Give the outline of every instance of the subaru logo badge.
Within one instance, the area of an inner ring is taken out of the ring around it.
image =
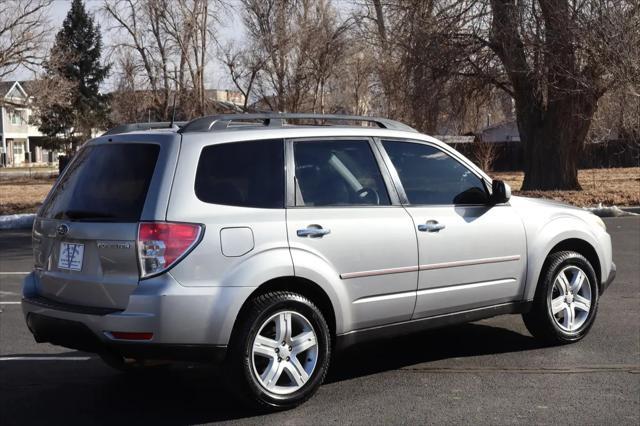
[[[57,227],[57,231],[58,235],[63,236],[67,234],[69,230],[69,229],[68,225],[64,224],[62,224]]]

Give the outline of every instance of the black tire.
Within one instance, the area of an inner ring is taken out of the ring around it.
[[[524,322],[531,335],[549,344],[565,344],[579,341],[588,333],[596,317],[599,297],[599,288],[596,274],[590,262],[579,253],[571,251],[559,251],[549,255],[542,269],[531,310],[523,315]],[[568,331],[562,328],[556,321],[551,309],[551,299],[554,289],[554,281],[558,274],[570,265],[579,268],[586,276],[591,294],[591,305],[586,318],[582,324],[574,330]]]
[[[316,307],[314,303],[302,295],[286,291],[276,291],[260,295],[250,300],[247,307],[234,330],[228,350],[224,372],[226,382],[243,403],[254,409],[271,411],[289,409],[301,404],[315,394],[325,378],[329,365],[331,350],[331,341],[329,329],[321,311]],[[293,393],[283,395],[271,392],[261,384],[254,373],[254,361],[252,353],[253,342],[261,327],[271,316],[284,311],[291,311],[301,315],[311,324],[315,333],[318,348],[315,368],[304,385]]]

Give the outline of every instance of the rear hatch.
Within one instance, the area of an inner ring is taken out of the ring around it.
[[[155,175],[162,173],[161,167],[157,167],[161,146],[156,143],[114,143],[87,145],[79,151],[57,183],[43,205],[34,224],[33,234],[35,270],[39,278],[39,291],[41,296],[63,303],[86,306],[122,309],[126,308],[129,296],[137,286],[139,279],[139,270],[136,247],[137,231],[151,183]]]

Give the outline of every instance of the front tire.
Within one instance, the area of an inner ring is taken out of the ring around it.
[[[579,253],[571,251],[561,251],[550,254],[542,270],[532,308],[528,313],[523,314],[523,319],[527,328],[533,336],[551,344],[564,344],[579,341],[588,333],[596,317],[599,297],[598,281],[594,269],[588,260]]]
[[[249,305],[231,339],[227,361],[226,375],[227,381],[244,402],[255,408],[272,410],[293,408],[307,400],[318,390],[327,372],[330,358],[331,342],[329,329],[321,311],[308,299],[300,294],[284,291],[275,291],[258,296],[248,301]]]

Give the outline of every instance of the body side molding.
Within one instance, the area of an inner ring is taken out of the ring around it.
[[[351,272],[339,274],[341,279],[348,279],[382,275],[428,270],[477,265],[493,263],[516,261],[521,259],[521,255],[512,255],[508,256],[485,258],[447,262],[430,264],[415,266],[400,267],[374,270]]]

